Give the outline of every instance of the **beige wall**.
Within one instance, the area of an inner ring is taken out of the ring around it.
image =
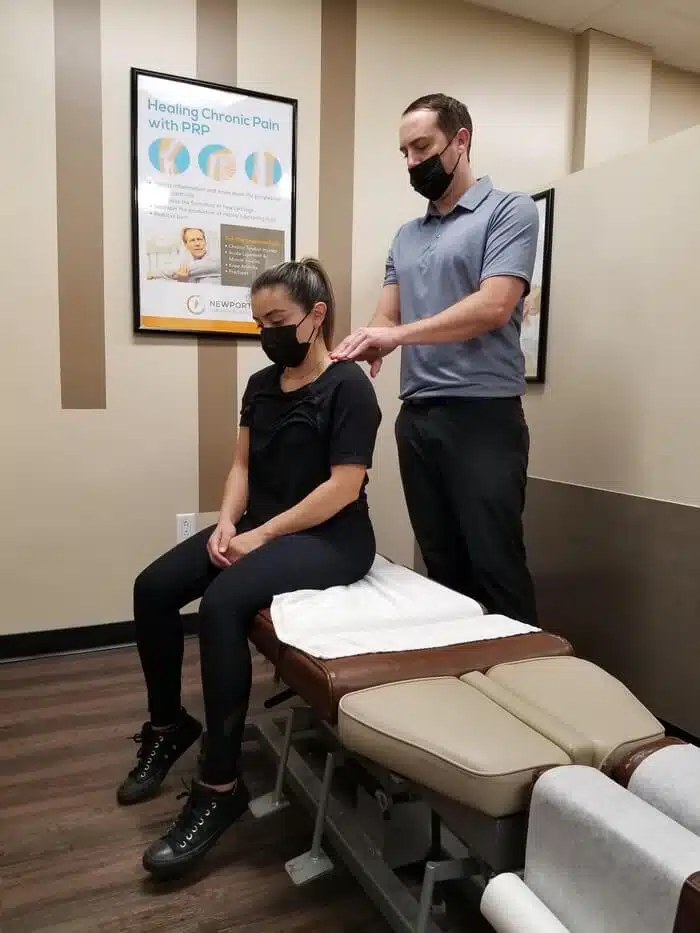
[[[51,0],[38,0],[29,4],[3,4],[0,31],[4,69],[20,92],[0,94],[1,125],[15,128],[22,145],[3,145],[4,211],[2,254],[6,263],[2,304],[4,331],[0,347],[0,369],[3,436],[0,466],[4,523],[0,578],[3,605],[2,630],[11,632],[82,625],[129,618],[129,579],[136,567],[173,538],[174,514],[197,507],[197,436],[196,357],[192,345],[160,342],[135,347],[131,334],[129,208],[129,64],[146,62],[155,69],[193,71],[193,2],[174,4],[160,0],[144,5],[131,0],[103,0],[104,274],[107,406],[105,410],[61,410],[57,303],[56,184],[53,5]]]
[[[691,127],[700,123],[700,75],[687,72],[655,62],[652,69],[651,104],[649,135],[650,142],[656,141]]]
[[[576,170],[589,167],[644,146],[648,143],[652,72],[652,50],[594,30],[589,30],[576,38],[577,65],[576,74],[576,125],[573,168]]]
[[[0,49],[7,79],[23,92],[0,95],[0,124],[22,130],[23,147],[1,147],[5,218],[2,230],[4,330],[0,348],[0,421],[3,431],[0,483],[4,528],[0,575],[4,603],[0,632],[20,632],[129,619],[131,579],[143,564],[175,541],[175,514],[199,509],[202,426],[207,418],[198,401],[198,349],[193,339],[135,341],[131,331],[131,287],[129,157],[129,67],[134,66],[193,76],[198,64],[198,5],[196,0],[102,0],[101,5],[83,2],[100,37],[97,84],[101,78],[103,205],[105,407],[62,408],[61,385],[69,360],[63,352],[58,309],[57,196],[54,1],[36,0],[22,5],[0,0]],[[368,320],[377,299],[386,249],[398,224],[423,208],[411,191],[396,146],[396,121],[403,106],[416,95],[439,88],[467,100],[475,119],[474,158],[477,172],[490,174],[497,185],[533,190],[567,174],[571,164],[574,118],[575,43],[572,36],[450,0],[429,6],[415,0],[358,0],[354,107],[346,108],[355,136],[345,154],[354,186],[351,211],[337,220],[352,225],[352,324]],[[319,250],[319,209],[332,202],[333,190],[321,191],[322,134],[322,87],[330,64],[323,61],[323,32],[333,0],[238,0],[235,44],[240,85],[299,97],[298,252]],[[380,546],[392,557],[411,562],[414,550],[397,472],[392,427],[397,405],[398,361],[389,359],[377,385],[385,417],[370,492]],[[655,68],[652,86],[652,124],[658,133],[696,117],[683,92],[673,93],[668,75]],[[564,417],[549,397],[531,414],[536,423],[535,466],[558,463],[551,425]],[[233,392],[239,399],[249,374],[265,360],[257,346],[247,343],[238,347]],[[560,316],[553,323],[552,378],[562,393],[559,371],[571,339]],[[656,491],[660,488],[655,463],[648,461],[637,487]],[[678,441],[658,413],[655,423],[671,444]],[[72,364],[96,347],[82,346],[72,343]],[[68,311],[93,315],[103,310],[92,303]],[[56,7],[78,9],[77,0],[55,0]],[[85,81],[82,60],[75,60],[75,79]],[[681,469],[671,488],[686,489]],[[667,281],[662,263],[656,275]]]
[[[664,501],[700,506],[700,433],[695,429],[698,421],[700,318],[697,309],[697,251],[688,245],[700,242],[700,213],[687,207],[700,201],[700,126],[654,144],[643,151],[567,177],[557,183],[546,386],[533,388],[525,402],[533,436],[532,476]]]

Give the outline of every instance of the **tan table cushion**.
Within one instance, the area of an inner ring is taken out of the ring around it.
[[[621,682],[591,662],[575,657],[560,657],[511,662],[497,665],[487,672],[487,677],[525,701],[545,711],[590,741],[592,748],[592,765],[598,768],[606,766],[608,759],[621,755],[633,747],[664,735],[663,726]],[[556,741],[555,735],[543,728],[542,733]]]
[[[493,817],[506,816],[526,809],[534,779],[543,768],[571,763],[569,756],[552,742],[520,721],[474,687],[452,677],[438,677],[384,685],[344,695],[340,700],[338,722],[340,740],[347,748],[417,783]]]

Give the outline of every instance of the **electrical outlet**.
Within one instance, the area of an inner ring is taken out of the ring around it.
[[[196,530],[196,526],[195,522],[196,518],[195,513],[185,513],[176,515],[176,536],[177,544],[192,536]]]

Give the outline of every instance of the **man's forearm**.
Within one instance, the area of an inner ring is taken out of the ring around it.
[[[376,311],[370,322],[369,326],[374,327],[389,327],[398,326],[399,322],[388,312],[380,306]]]
[[[221,516],[229,518],[234,525],[238,523],[246,509],[248,500],[248,472],[247,467],[235,462],[227,477],[221,509]]]
[[[394,283],[389,283],[383,286],[377,306],[377,308],[371,320],[370,327],[394,327],[400,325],[400,299],[399,286]]]
[[[507,304],[479,290],[439,313],[405,325],[400,325],[398,335],[400,344],[405,345],[432,344],[467,341],[504,326],[508,321],[514,309]]]

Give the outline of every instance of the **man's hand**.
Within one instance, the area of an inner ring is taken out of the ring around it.
[[[339,344],[331,354],[331,358],[337,360],[352,360],[370,362],[370,375],[374,378],[378,374],[381,367],[383,357],[393,351],[399,344],[398,327],[364,327],[353,332]]]
[[[189,277],[190,273],[190,268],[188,264],[183,264],[173,273],[173,277],[179,279],[185,279]]]
[[[266,544],[268,539],[262,530],[259,528],[238,535],[231,539],[229,545],[227,553],[227,557],[230,563],[234,563],[235,561]]]
[[[210,560],[218,569],[223,569],[231,565],[231,562],[227,556],[231,542],[236,536],[236,528],[230,520],[222,517],[210,537],[207,544],[207,549]]]

